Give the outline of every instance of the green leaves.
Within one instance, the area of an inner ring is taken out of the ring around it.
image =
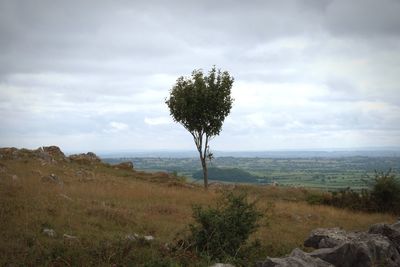
[[[213,67],[208,75],[204,75],[202,70],[193,70],[191,77],[179,77],[170,92],[170,98],[166,100],[171,115],[175,121],[181,123],[190,133],[204,134],[209,137],[217,135],[220,133],[224,120],[229,114],[232,106],[233,100],[231,96],[231,90],[234,79],[230,76],[228,72],[222,72]]]
[[[233,100],[231,96],[231,90],[234,79],[230,76],[228,72],[222,72],[218,70],[214,66],[207,75],[203,74],[202,70],[193,70],[191,77],[179,77],[170,92],[170,98],[165,101],[169,108],[171,115],[175,121],[180,123],[190,132],[194,139],[199,154],[203,169],[204,179],[204,185],[207,189],[208,183],[206,158],[211,159],[209,151],[209,140],[214,136],[219,135],[224,121],[229,114],[232,106]]]
[[[225,192],[215,208],[211,207],[206,209],[198,206],[193,207],[193,217],[196,223],[190,226],[191,234],[190,239],[197,252],[208,256],[215,260],[224,260],[229,258],[246,257],[240,250],[246,251],[247,240],[250,235],[258,229],[258,222],[262,217],[262,213],[257,210],[254,202],[248,202],[247,195],[243,193],[239,194],[235,194],[231,192]]]

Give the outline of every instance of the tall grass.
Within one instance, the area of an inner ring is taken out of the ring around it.
[[[200,187],[187,185],[165,174],[153,174],[124,170],[117,170],[101,164],[90,165],[62,162],[44,164],[37,159],[3,160],[1,162],[0,184],[0,265],[12,264],[29,266],[46,265],[69,266],[83,265],[98,266],[115,264],[144,266],[148,264],[169,266],[182,261],[169,252],[168,246],[181,235],[189,231],[188,224],[193,223],[192,208],[193,204],[205,206],[213,205],[218,197],[220,189],[212,189],[205,191]],[[265,215],[260,228],[250,237],[260,239],[264,252],[258,257],[279,256],[288,253],[294,248],[302,246],[303,241],[313,228],[339,226],[349,230],[363,230],[373,223],[382,222],[393,223],[396,217],[387,214],[352,212],[331,207],[306,204],[307,191],[301,189],[268,187],[236,186],[233,191],[246,191],[252,201],[258,199],[257,206]],[[155,236],[155,242],[127,241],[125,236],[134,234]],[[54,174],[63,181],[62,185],[42,180],[42,176]],[[193,255],[190,265],[204,265],[204,261]],[[54,229],[57,235],[51,238],[43,233],[44,228]],[[77,240],[64,238],[64,234],[76,236]]]

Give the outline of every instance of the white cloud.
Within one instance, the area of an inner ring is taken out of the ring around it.
[[[104,132],[109,133],[114,133],[124,131],[129,129],[129,125],[125,124],[125,123],[113,121],[114,122],[110,122],[107,129],[104,129]]]
[[[71,1],[55,4],[53,0],[34,3],[0,0],[0,75],[0,146],[27,146],[50,141],[72,147],[86,144],[104,149],[118,147],[117,140],[123,140],[127,149],[146,148],[192,149],[192,140],[183,127],[173,121],[164,102],[177,77],[190,75],[192,69],[203,68],[206,72],[213,64],[231,72],[235,79],[233,94],[235,101],[232,111],[225,123],[220,137],[214,139],[212,143],[220,149],[260,149],[317,146],[344,146],[399,145],[400,105],[399,85],[400,81],[400,33],[399,2],[389,0],[379,1],[285,1],[231,2],[229,6],[222,2],[202,1],[194,5],[189,2],[136,1],[126,2],[96,1],[96,4]]]
[[[163,125],[171,124],[172,123],[172,119],[169,117],[154,117],[150,118],[146,117],[144,120],[144,122],[148,125],[152,126]]]

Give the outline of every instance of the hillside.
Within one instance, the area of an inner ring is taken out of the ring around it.
[[[303,241],[312,229],[320,227],[341,227],[346,230],[365,230],[372,224],[379,222],[394,223],[396,218],[392,215],[373,213],[357,213],[324,206],[310,206],[305,200],[310,191],[304,189],[286,188],[267,186],[224,186],[212,187],[207,192],[200,186],[189,184],[174,176],[164,173],[148,173],[136,171],[129,163],[114,165],[104,163],[93,153],[74,155],[67,157],[56,147],[46,147],[35,150],[4,148],[0,149],[0,238],[0,266],[36,266],[41,265],[62,266],[138,266],[178,266],[172,264],[189,262],[191,266],[206,266],[210,263],[193,255],[186,255],[187,259],[177,258],[170,249],[177,238],[188,231],[188,224],[192,222],[192,204],[212,205],[222,190],[246,191],[251,199],[258,199],[257,206],[264,214],[264,219],[259,230],[251,237],[261,239],[262,255],[256,255],[261,259],[270,256],[281,256],[288,253],[295,247],[303,248]]]
[[[255,176],[250,173],[237,168],[219,168],[213,167],[208,169],[208,178],[211,180],[215,180],[227,182],[242,183],[269,183],[266,179],[261,177]],[[199,180],[203,179],[203,174],[202,169],[198,171],[194,172],[192,176],[193,178]]]

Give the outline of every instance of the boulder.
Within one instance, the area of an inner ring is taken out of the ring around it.
[[[18,149],[14,147],[7,147],[3,148],[0,148],[0,159],[7,159],[5,160],[17,159],[19,157],[18,154]]]
[[[101,163],[101,159],[95,154],[93,152],[89,152],[85,154],[84,153],[71,155],[69,157],[70,160],[81,164],[92,164]]]
[[[131,170],[133,170],[133,163],[129,161],[127,162],[122,162],[113,166],[116,169]]]
[[[400,252],[400,231],[390,225],[381,223],[373,225],[372,225],[369,230],[368,233],[373,234],[378,234],[386,237],[395,245],[399,252]]]
[[[45,228],[42,230],[43,234],[44,234],[50,237],[56,237],[56,234],[55,230],[47,228]]]
[[[400,231],[400,218],[397,222],[392,225],[391,224],[392,228],[393,228],[397,230],[398,231]]]
[[[304,246],[308,247],[319,248],[332,248],[336,246],[340,245],[347,241],[354,239],[357,235],[354,233],[349,233],[339,228],[331,228],[325,229],[323,228],[319,228],[312,231],[310,235],[304,242]]]
[[[40,179],[44,182],[57,183],[55,184],[63,185],[63,182],[59,177],[52,173],[53,174],[51,174],[47,176],[44,176]]]
[[[380,235],[364,233],[360,233],[358,236],[349,241],[345,241],[341,244],[335,247],[318,249],[308,254],[312,257],[318,258],[330,263],[335,266],[346,267],[358,267],[381,266],[379,265],[390,267],[400,266],[400,255],[396,248],[393,244],[387,237]]]
[[[289,256],[282,258],[267,258],[267,260],[263,262],[259,262],[255,265],[258,267],[335,267],[327,262],[316,257],[312,257],[308,254],[297,248],[291,252]]]
[[[52,157],[53,158],[65,158],[65,154],[63,153],[59,147],[55,146],[44,146],[40,149],[45,153],[46,153]]]

